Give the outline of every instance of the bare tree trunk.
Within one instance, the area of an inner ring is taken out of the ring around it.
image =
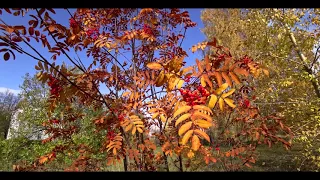
[[[307,73],[313,77],[314,77],[314,75],[310,66],[309,68],[308,65],[307,59],[301,51],[297,44],[296,40],[293,33],[292,32],[290,28],[286,23],[285,25],[286,27],[291,41],[293,44],[296,52],[299,56],[299,58],[303,61],[304,65],[304,68]],[[312,79],[311,82],[314,88],[316,94],[318,98],[320,98],[320,94],[319,85],[318,81],[316,79]]]

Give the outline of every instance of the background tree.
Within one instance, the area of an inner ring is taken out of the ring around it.
[[[1,139],[5,139],[7,136],[8,130],[10,125],[10,121],[13,114],[16,109],[16,106],[19,100],[19,98],[15,95],[7,90],[6,92],[0,92],[0,129]]]
[[[307,158],[314,163],[313,168],[317,169],[319,166],[317,153],[318,145],[318,114],[317,108],[319,105],[319,87],[318,83],[319,79],[319,62],[318,58],[319,42],[318,30],[319,24],[319,9],[212,9],[207,9],[202,12],[202,19],[205,25],[204,32],[208,38],[215,37],[220,40],[223,45],[228,44],[230,48],[235,54],[244,53],[253,58],[256,59],[270,70],[270,78],[264,77],[258,81],[254,80],[251,84],[256,87],[256,99],[253,103],[258,105],[264,114],[280,112],[280,115],[291,122],[291,127],[295,133],[295,141],[303,142],[305,152],[302,152],[306,158],[300,158],[304,163]],[[224,33],[231,29],[233,33]]]

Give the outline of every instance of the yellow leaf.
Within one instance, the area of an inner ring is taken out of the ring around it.
[[[159,114],[159,112],[155,113],[154,113],[152,117],[152,119],[155,119]]]
[[[163,114],[160,114],[160,118],[162,122],[166,122],[166,118],[167,119]]]
[[[181,144],[184,145],[186,144],[193,133],[193,130],[189,130],[183,137],[181,141]]]
[[[138,128],[134,127],[133,127],[132,131],[132,135],[134,135],[136,133],[136,129]]]
[[[177,119],[175,123],[175,127],[180,123],[185,120],[189,118],[190,118],[191,114],[189,113],[187,113],[183,115]]]
[[[217,96],[213,94],[211,96],[210,94],[210,99],[208,105],[209,108],[214,108],[215,105],[217,101]]]
[[[192,114],[192,119],[197,119],[195,118],[199,117],[203,118],[210,122],[212,122],[212,118],[210,116],[199,111],[197,111]]]
[[[180,89],[182,86],[184,82],[184,80],[179,80],[178,84],[177,85],[177,89]]]
[[[143,122],[139,119],[140,120],[136,120],[132,123],[137,124],[143,124]]]
[[[203,110],[209,112],[210,114],[214,114],[213,113],[209,107],[202,105],[195,105],[194,104],[193,109],[199,110]]]
[[[210,142],[210,138],[205,132],[198,129],[194,130],[194,132],[195,133],[207,140],[209,142]]]
[[[226,88],[227,90],[228,85],[229,84],[225,83],[223,84],[215,91],[218,95],[222,93]]]
[[[173,90],[177,83],[178,83],[179,79],[179,78],[174,77],[176,76],[171,76],[169,79],[168,86],[167,90],[169,91]]]
[[[195,124],[202,128],[206,128],[207,129],[211,127],[212,125],[213,124],[209,122],[204,120],[197,120],[196,119]]]
[[[155,83],[157,87],[161,86],[165,83],[165,79],[163,78],[165,78],[164,71],[161,71],[159,75],[155,81]]]
[[[204,88],[206,85],[206,83],[204,77],[202,76],[200,80],[201,82],[201,84]]]
[[[143,133],[143,130],[141,128],[137,127],[137,129],[139,133]]]
[[[189,111],[191,108],[191,106],[183,106],[179,108],[178,107],[177,111],[174,112],[173,118],[174,118],[182,113]]]
[[[147,66],[149,69],[158,70],[162,68],[162,65],[156,62],[151,62],[147,64]]]
[[[229,96],[234,93],[235,89],[232,89],[226,93],[222,94],[221,97],[224,98],[228,97]]]
[[[192,140],[192,145],[191,149],[195,151],[197,151],[199,149],[200,145],[201,145],[200,140],[197,135],[193,135]]]
[[[233,104],[233,100],[228,98],[225,98],[224,100],[230,107],[235,108],[236,106],[237,105]]]
[[[192,122],[190,121],[181,126],[178,132],[179,136],[180,136],[184,133],[191,128],[192,124]]]
[[[223,98],[219,98],[219,107],[222,112],[224,108],[224,103]]]

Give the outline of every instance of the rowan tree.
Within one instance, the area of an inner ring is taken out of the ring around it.
[[[193,53],[198,50],[207,52],[204,58],[195,59],[196,66],[186,66],[187,52],[181,47],[187,30],[197,25],[191,20],[187,11],[174,8],[170,9],[77,9],[75,13],[70,13],[70,26],[65,26],[52,19],[53,9],[4,9],[7,13],[19,16],[29,17],[28,26],[6,24],[2,19],[1,29],[3,33],[0,39],[5,61],[14,58],[14,53],[23,53],[37,60],[38,79],[50,86],[48,117],[58,107],[62,107],[63,117],[43,124],[50,136],[42,142],[64,142],[55,146],[50,153],[41,156],[28,166],[16,166],[14,170],[34,170],[44,167],[69,151],[77,151],[73,157],[73,163],[64,170],[77,171],[92,171],[101,170],[101,162],[94,156],[104,155],[107,166],[121,162],[125,171],[157,171],[163,163],[167,172],[171,170],[168,163],[169,157],[180,172],[191,166],[193,157],[201,157],[206,164],[222,163],[227,170],[235,170],[255,162],[254,152],[258,144],[264,143],[270,145],[280,141],[287,149],[291,145],[283,135],[290,134],[290,129],[284,124],[282,119],[274,115],[261,116],[257,108],[250,104],[250,97],[243,85],[244,79],[257,77],[263,73],[268,74],[268,70],[262,67],[253,59],[247,56],[233,57],[230,51],[217,43],[215,39],[199,43],[191,48]],[[78,136],[81,125],[75,124],[87,115],[81,111],[76,111],[73,105],[75,101],[82,106],[100,110],[90,119],[95,128],[96,135],[101,138],[99,146],[92,146],[87,143],[74,143],[74,138]],[[34,41],[40,43],[52,54],[51,59],[47,59],[32,45]],[[64,65],[56,63],[56,59],[67,58],[77,71],[69,70]],[[68,53],[72,52],[86,52],[87,57],[72,59]],[[208,127],[220,132],[213,135],[207,135]],[[35,56],[21,47],[21,43],[29,46]],[[230,145],[228,149],[222,150],[216,142]],[[108,95],[100,91],[101,85],[108,89]],[[158,131],[151,131],[154,126]],[[234,158],[239,162],[234,165]],[[154,143],[155,138],[159,144]]]

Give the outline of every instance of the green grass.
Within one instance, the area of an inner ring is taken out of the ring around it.
[[[273,147],[269,148],[268,146],[262,145],[257,148],[258,155],[258,159],[255,163],[252,168],[245,168],[246,171],[296,171],[299,166],[295,160],[293,159],[297,156],[299,156],[302,150],[302,146],[298,144],[295,144],[290,150],[286,150],[283,146],[279,145],[274,145]]]

